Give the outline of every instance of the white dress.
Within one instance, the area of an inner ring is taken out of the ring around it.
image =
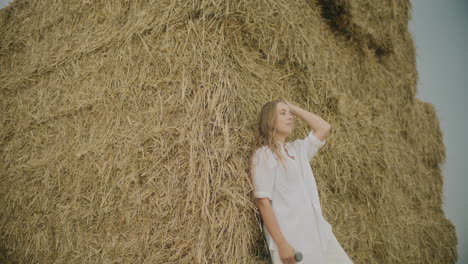
[[[322,214],[316,182],[310,166],[310,162],[320,148],[325,144],[325,140],[321,141],[311,132],[304,138],[285,143],[285,147],[290,155],[296,159],[289,158],[281,146],[281,149],[287,170],[283,166],[268,146],[259,147],[254,156],[253,172],[254,196],[258,198],[269,198],[280,228],[281,232],[290,245],[297,251],[301,252],[303,256],[302,264],[308,264],[333,263],[326,260],[329,254],[328,259],[336,259],[340,264],[352,262],[338,243],[332,231],[332,227],[325,219]],[[263,223],[264,234],[274,263],[279,261],[278,247]]]

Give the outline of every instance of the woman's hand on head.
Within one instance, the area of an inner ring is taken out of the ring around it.
[[[295,105],[294,105],[287,100],[285,98],[284,100],[290,109],[293,114],[295,114]]]

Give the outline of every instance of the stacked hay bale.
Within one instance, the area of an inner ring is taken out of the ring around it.
[[[267,101],[281,96],[321,116],[333,125],[333,130],[320,154],[312,162],[326,218],[332,225],[337,238],[356,263],[455,263],[457,258],[455,229],[442,210],[443,202],[441,164],[446,159],[442,136],[434,106],[416,99],[417,76],[414,44],[408,30],[411,6],[409,1],[332,0],[280,1],[237,0],[231,1],[57,1],[16,0],[0,11],[0,156],[0,241],[1,261],[15,263],[267,263],[266,251],[255,215],[248,161],[252,146],[256,120],[260,107]],[[306,136],[308,128],[297,120],[294,138]]]

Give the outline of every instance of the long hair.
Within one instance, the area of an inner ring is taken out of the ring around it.
[[[279,102],[287,103],[282,97],[280,97],[272,101],[270,101],[263,105],[259,114],[257,122],[257,129],[255,139],[255,145],[253,149],[253,154],[259,148],[263,146],[268,146],[276,156],[285,168],[283,155],[281,153],[280,145],[274,141],[274,136],[276,132],[276,126],[277,112],[276,107]]]

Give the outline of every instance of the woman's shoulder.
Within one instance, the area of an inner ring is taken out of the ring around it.
[[[269,167],[273,167],[277,164],[277,160],[276,156],[271,149],[271,148],[265,145],[257,148],[254,155],[254,160],[259,161],[263,161],[267,163]]]

